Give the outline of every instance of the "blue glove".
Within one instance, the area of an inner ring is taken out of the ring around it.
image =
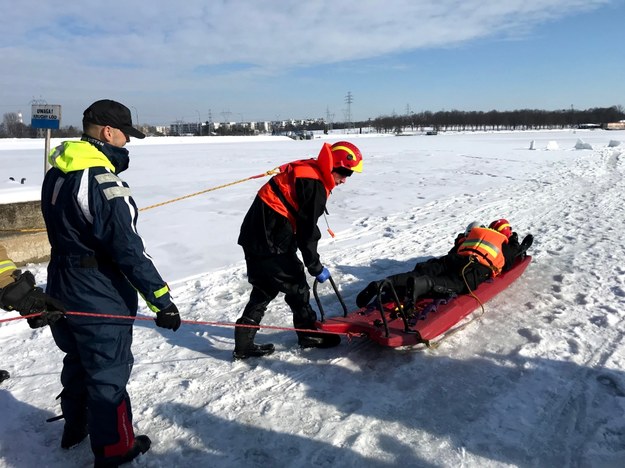
[[[327,268],[323,267],[322,271],[316,276],[317,281],[320,283],[322,283],[329,279],[331,275],[330,274],[329,270]]]

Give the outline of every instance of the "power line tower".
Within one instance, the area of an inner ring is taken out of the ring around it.
[[[351,92],[348,91],[348,92],[345,98],[345,101],[347,105],[347,114],[346,118],[347,122],[347,129],[352,129],[353,127],[351,112],[351,105],[353,101],[353,97]]]
[[[332,130],[333,128],[333,124],[334,114],[329,112],[331,111],[330,110],[328,106],[326,110],[326,115],[327,127],[328,131]]]
[[[414,128],[412,120],[410,105],[408,104],[406,104],[406,120],[405,124],[408,125],[410,125],[412,131]]]

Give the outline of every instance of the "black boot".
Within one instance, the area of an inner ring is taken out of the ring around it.
[[[341,341],[340,335],[336,334],[320,332],[305,332],[297,331],[298,339],[298,343],[301,348],[331,348],[339,345]]]
[[[356,298],[356,303],[357,307],[361,308],[366,306],[378,293],[379,289],[379,284],[378,280],[373,282],[369,283],[369,285],[358,294]]]
[[[116,468],[123,464],[128,463],[135,459],[138,456],[147,452],[151,446],[151,441],[149,437],[145,435],[140,435],[136,437],[132,446],[124,455],[102,458],[96,458],[94,465],[94,468]]]
[[[433,285],[433,281],[429,276],[425,275],[421,275],[411,278],[407,283],[407,297],[412,299],[413,304],[422,296],[432,291]]]
[[[233,357],[236,359],[245,359],[251,357],[261,357],[273,353],[276,347],[271,343],[259,345],[254,343],[254,338],[259,328],[247,327],[235,327],[235,348],[233,352]],[[253,320],[246,317],[243,317],[236,321],[237,324],[258,326],[258,323]]]
[[[295,329],[300,330],[296,332],[298,337],[298,343],[301,348],[328,348],[336,346],[340,344],[340,335],[329,333],[316,331],[316,326],[317,314],[310,304],[306,302],[298,307],[290,304],[293,312],[293,322]],[[307,330],[311,330],[309,333]]]
[[[0,382],[2,382],[10,378],[10,375],[8,371],[4,370],[0,370]]]

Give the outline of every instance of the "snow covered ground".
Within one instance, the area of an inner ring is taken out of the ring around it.
[[[624,467],[625,463],[625,246],[621,238],[625,230],[625,143],[625,132],[583,131],[441,134],[433,136],[330,135],[330,142],[348,138],[362,148],[365,170],[334,190],[328,205],[328,221],[337,238],[323,237],[318,250],[351,309],[358,291],[371,280],[412,268],[415,261],[446,253],[456,233],[471,221],[507,217],[521,236],[534,233],[533,262],[520,280],[488,304],[484,316],[434,350],[384,348],[357,337],[329,350],[299,350],[293,331],[260,330],[257,340],[275,342],[278,351],[265,359],[232,362],[233,324],[249,295],[242,252],[236,244],[239,225],[264,177],[141,212],[138,227],[154,260],[171,287],[184,320],[222,322],[224,326],[187,323],[176,333],[155,327],[153,321],[136,321],[134,350],[136,362],[129,386],[137,434],[149,434],[153,448],[132,465],[144,467],[383,467],[406,466],[431,467]],[[0,325],[1,368],[11,371],[12,378],[0,385],[0,467],[47,467],[90,466],[92,457],[87,441],[69,452],[59,448],[63,422],[45,423],[45,419],[60,413],[57,401],[62,354],[55,346],[48,329],[31,330],[20,319]],[[130,183],[137,203],[144,207],[259,174],[290,160],[316,156],[323,140],[295,141],[279,138],[222,139],[205,137],[133,140],[130,145],[132,167],[121,176]],[[43,176],[43,141],[0,140],[0,202],[36,196]],[[270,307],[262,324],[291,327],[290,312],[280,296]],[[327,313],[341,313],[330,289],[320,286]],[[42,285],[46,280],[45,265],[28,265]],[[26,178],[24,185],[7,182],[9,177]],[[151,316],[144,306],[139,314]]]

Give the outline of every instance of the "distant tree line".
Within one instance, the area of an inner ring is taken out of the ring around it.
[[[378,117],[369,121],[353,123],[357,127],[372,127],[379,132],[400,132],[404,129],[419,130],[426,128],[442,131],[454,130],[459,131],[512,130],[527,130],[577,128],[589,124],[602,125],[611,122],[615,122],[625,119],[625,113],[622,106],[613,106],[608,108],[595,108],[584,110],[571,109],[550,111],[534,109],[525,109],[510,111],[461,111],[455,110],[447,111],[414,113],[406,115],[395,115]]]
[[[280,130],[294,132],[305,131],[353,128],[372,128],[381,133],[395,132],[400,133],[407,130],[417,131],[430,128],[439,131],[481,131],[504,130],[530,130],[576,128],[589,124],[604,125],[610,122],[625,120],[625,112],[621,105],[604,108],[593,108],[585,110],[569,109],[551,111],[535,109],[525,109],[510,111],[461,111],[457,110],[433,112],[427,111],[402,115],[383,116],[358,122],[316,123],[302,126],[292,125]],[[0,138],[34,138],[43,137],[44,131],[23,123],[17,113],[5,113],[0,127]],[[52,137],[65,138],[80,137],[83,129],[70,126],[51,131]],[[223,127],[217,134],[247,134],[250,130],[235,126],[229,129]],[[156,127],[149,126],[146,130],[152,135],[156,134]]]

